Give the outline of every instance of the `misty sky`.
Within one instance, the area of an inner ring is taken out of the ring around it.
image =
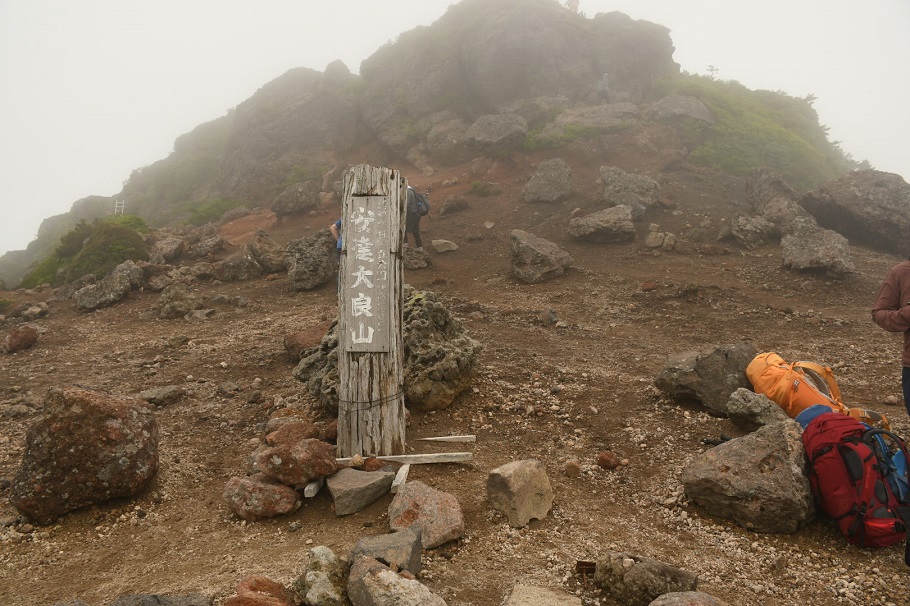
[[[290,68],[302,66],[320,70],[337,58],[357,73],[361,61],[405,31],[435,22],[453,2],[449,0],[336,0],[324,3],[311,0],[0,0],[0,162],[0,253],[24,248],[35,236],[42,219],[68,211],[74,201],[89,195],[115,195],[133,170],[168,156],[177,137],[201,123],[221,116]],[[910,155],[903,150],[910,141],[910,114],[903,105],[910,96],[910,0],[875,0],[866,3],[844,0],[767,0],[757,4],[722,0],[581,0],[580,9],[588,15],[616,10],[669,27],[676,50],[674,58],[686,72],[705,74],[711,65],[719,78],[737,80],[752,89],[780,90],[795,96],[815,95],[821,123],[830,127],[829,135],[858,160],[868,159],[876,168],[910,177]]]

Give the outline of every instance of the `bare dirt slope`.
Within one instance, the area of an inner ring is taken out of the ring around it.
[[[907,604],[910,584],[900,548],[864,550],[848,546],[828,520],[818,520],[793,536],[759,535],[701,514],[679,496],[681,467],[705,448],[702,438],[742,434],[731,423],[662,399],[652,383],[669,354],[747,339],[788,359],[814,359],[835,366],[847,402],[885,411],[898,432],[910,436],[910,421],[901,407],[882,403],[899,394],[898,339],[871,324],[868,310],[882,276],[897,259],[854,247],[857,274],[843,281],[782,271],[778,246],[721,254],[712,236],[744,203],[743,183],[714,174],[685,169],[660,175],[666,203],[648,220],[681,237],[679,251],[654,254],[641,244],[649,222],[639,225],[639,242],[626,245],[589,245],[572,242],[564,233],[572,209],[591,209],[596,166],[575,172],[576,194],[565,204],[528,206],[520,201],[521,184],[535,157],[501,161],[483,179],[497,182],[504,193],[484,199],[465,194],[474,179],[467,167],[411,182],[433,189],[434,213],[422,222],[425,241],[443,237],[459,244],[458,251],[432,255],[433,267],[405,275],[410,285],[435,291],[485,347],[475,389],[444,412],[412,415],[407,437],[414,453],[453,449],[416,441],[421,436],[476,433],[473,463],[413,467],[410,476],[456,495],[465,511],[467,532],[463,540],[426,553],[422,580],[451,605],[496,606],[518,580],[580,593],[587,603],[615,604],[574,573],[576,564],[615,549],[655,558],[700,574],[700,588],[735,605]],[[358,536],[387,532],[388,497],[357,514],[337,519],[325,490],[290,516],[247,524],[230,515],[220,495],[228,477],[243,474],[271,411],[281,406],[305,406],[311,398],[291,376],[293,365],[281,347],[285,335],[308,328],[318,332],[336,315],[335,288],[292,294],[284,278],[229,284],[200,284],[197,292],[209,299],[220,293],[247,298],[246,308],[213,304],[218,313],[206,322],[146,320],[142,316],[157,300],[155,293],[134,293],[126,302],[89,314],[78,313],[72,301],[52,301],[36,347],[0,361],[0,604],[47,605],[73,598],[101,606],[126,593],[209,594],[220,605],[243,577],[258,573],[288,585],[303,571],[310,546],[323,544],[345,557]],[[151,387],[178,384],[189,392],[184,400],[159,410],[161,468],[153,486],[141,497],[73,512],[49,527],[30,527],[8,503],[9,485],[23,451],[26,430],[38,417],[45,390],[73,382],[129,396]],[[543,460],[557,496],[551,515],[520,530],[511,529],[485,501],[487,471],[506,462],[533,457]],[[509,276],[509,231],[519,227],[563,245],[575,262],[566,276],[541,285],[522,285]],[[311,234],[334,221],[337,208],[328,209],[276,227],[267,214],[260,219],[279,241]],[[602,449],[614,449],[629,465],[605,472],[593,463]],[[471,208],[443,217],[434,211],[452,194],[464,194]],[[617,158],[615,164],[657,175],[648,158]],[[251,233],[249,220],[226,230],[236,244]],[[561,323],[547,327],[537,320],[543,310],[554,309]],[[570,458],[582,463],[583,474],[570,478],[564,471]],[[218,393],[223,382],[235,381],[242,389],[231,397]],[[256,378],[262,379],[263,401],[248,402]],[[16,301],[45,297],[5,292]]]

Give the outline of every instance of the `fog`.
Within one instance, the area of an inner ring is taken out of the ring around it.
[[[176,138],[199,124],[221,116],[289,69],[302,66],[320,70],[337,58],[357,73],[361,61],[403,32],[436,21],[453,2],[449,0],[336,1],[330,2],[219,0],[79,0],[75,2],[44,0],[0,0],[0,162],[0,253],[24,248],[35,236],[42,219],[68,211],[73,202],[88,195],[115,195],[133,170],[168,156]],[[759,5],[716,0],[581,0],[580,11],[588,15],[616,10],[669,27],[676,50],[674,57],[684,70],[738,81],[752,89],[780,90],[798,97],[813,95],[821,123],[831,128],[828,135],[857,160],[867,160],[876,168],[910,177],[910,156],[902,150],[910,138],[910,117],[901,102],[908,97],[907,66],[910,62],[910,1],[884,0],[860,4],[843,0],[767,0]]]

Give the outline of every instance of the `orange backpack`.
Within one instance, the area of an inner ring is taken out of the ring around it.
[[[848,415],[871,426],[890,428],[887,418],[880,413],[860,408],[849,408],[841,400],[841,393],[831,368],[812,362],[800,361],[788,364],[778,354],[771,352],[764,352],[755,357],[747,367],[746,373],[756,393],[762,393],[775,402],[785,411],[790,418],[795,418],[808,407],[816,405],[824,405],[837,412]]]

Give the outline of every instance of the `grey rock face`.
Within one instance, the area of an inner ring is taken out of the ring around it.
[[[906,257],[910,252],[907,245],[910,240],[910,185],[900,175],[872,170],[854,171],[807,194],[800,199],[800,204],[810,213],[822,227],[833,230],[851,239],[879,250],[883,250]]]
[[[522,197],[525,202],[556,202],[568,196],[571,192],[570,182],[571,170],[568,164],[560,158],[555,158],[541,163],[532,177],[523,189]]]
[[[374,471],[370,472],[353,469],[345,468],[328,477],[327,486],[333,498],[336,516],[348,515],[360,511],[388,493],[396,474],[392,472]]]
[[[515,114],[495,114],[482,116],[467,130],[465,137],[469,144],[486,151],[493,151],[499,148],[508,148],[518,145],[524,138],[529,130],[525,119]]]
[[[804,450],[801,439],[801,427],[794,420],[787,420],[764,426],[750,434],[721,444],[705,452],[690,463],[683,471],[681,478],[688,498],[714,516],[732,520],[743,527],[763,533],[793,533],[814,517],[813,499],[806,474]]]
[[[713,414],[724,417],[728,415],[726,406],[731,394],[739,388],[750,388],[751,384],[745,372],[747,366],[758,353],[753,344],[746,342],[741,342],[698,351],[693,351],[672,355],[655,381],[656,387],[678,401],[693,402],[702,405]]]
[[[129,276],[125,273],[113,272],[104,277],[100,282],[86,286],[75,292],[73,296],[77,306],[82,311],[91,311],[110,306],[125,298],[132,288]]]
[[[608,207],[623,205],[630,207],[634,218],[641,219],[647,211],[658,202],[661,190],[659,184],[648,176],[631,173],[627,173],[614,166],[602,166],[600,170],[600,177],[603,184],[602,198]]]
[[[636,234],[632,218],[632,208],[625,205],[620,205],[593,213],[584,217],[576,217],[570,220],[569,234],[573,237],[587,241],[601,243],[630,242],[635,240]]]
[[[823,271],[832,278],[839,278],[855,272],[855,266],[847,239],[835,231],[823,229],[810,220],[798,219],[794,222],[792,232],[784,236],[781,240],[783,267],[796,270]]]
[[[729,418],[736,426],[749,431],[753,431],[765,425],[786,420],[789,418],[782,408],[763,394],[758,394],[746,388],[739,388],[731,394],[726,407]]]
[[[239,250],[221,261],[215,264],[213,268],[213,274],[215,278],[224,282],[247,281],[263,275],[264,271],[263,267],[257,262],[252,246],[248,243]]]
[[[332,550],[324,546],[318,546],[309,550],[309,560],[305,571],[294,584],[293,588],[297,594],[307,606],[343,606],[347,604],[345,589],[345,579],[347,572],[347,564],[338,558]]]
[[[653,559],[619,552],[608,552],[605,557],[597,560],[594,580],[597,585],[620,602],[629,606],[645,606],[658,597],[669,592],[694,591],[697,587],[698,578],[695,574]]]
[[[285,270],[285,262],[286,250],[272,239],[265,231],[259,229],[256,233],[254,239],[251,243],[250,250],[254,258],[257,262],[266,272],[271,273],[281,272]]]
[[[169,319],[180,318],[197,309],[201,309],[203,305],[201,298],[194,294],[186,285],[175,283],[167,286],[163,289],[155,306],[159,309],[158,317],[162,319]]]
[[[305,212],[317,208],[320,202],[319,193],[319,185],[313,181],[305,181],[291,184],[278,194],[272,202],[271,206],[271,210],[280,218],[286,215]]]
[[[335,279],[338,268],[338,259],[336,249],[336,241],[328,230],[323,230],[311,237],[290,241],[287,246],[287,259],[288,278],[291,283],[292,289],[298,292],[317,288]]]
[[[512,274],[520,280],[526,283],[539,283],[555,277],[563,275],[573,260],[569,254],[552,242],[535,236],[527,232],[515,229],[510,233],[511,264]]]
[[[420,572],[422,565],[421,559],[422,549],[421,531],[416,525],[393,533],[363,537],[357,541],[352,550],[349,560],[353,562],[360,556],[369,556],[388,566],[393,566],[400,570],[407,570],[416,575]]]
[[[713,124],[714,120],[705,104],[696,97],[680,95],[671,95],[662,99],[654,105],[653,110],[655,117],[659,120],[669,122],[673,122],[683,119],[688,118],[704,122],[709,124]]]
[[[637,123],[639,116],[639,110],[637,106],[631,103],[615,103],[608,104],[584,106],[566,110],[560,113],[553,122],[544,127],[540,134],[540,138],[544,140],[550,139],[557,140],[565,136],[567,132],[580,130],[599,131],[607,131],[615,128]]]

